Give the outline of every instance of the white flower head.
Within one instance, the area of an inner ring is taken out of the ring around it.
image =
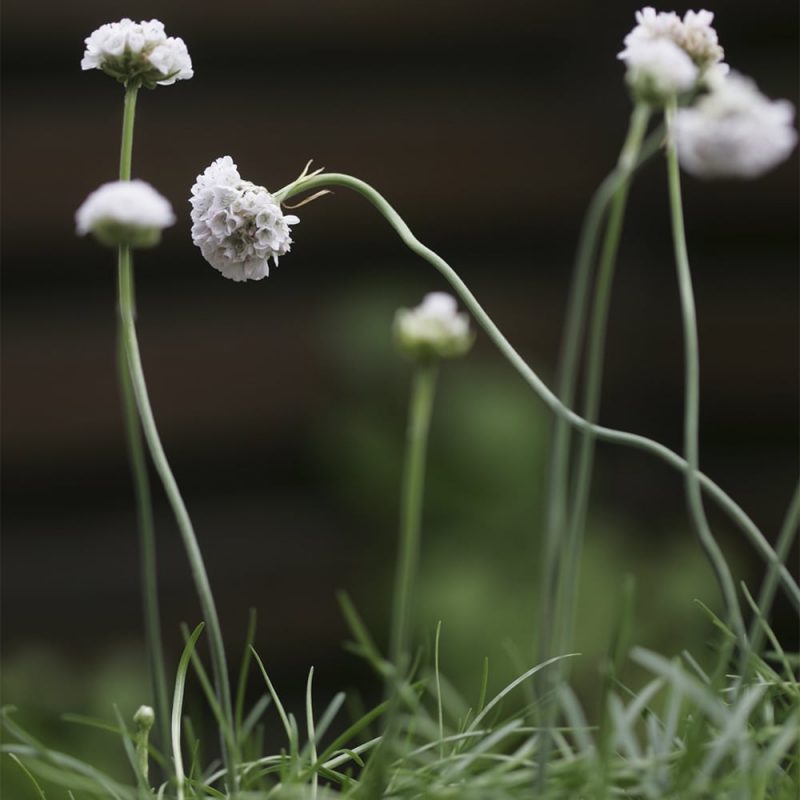
[[[690,90],[695,86],[698,76],[698,69],[683,49],[669,39],[663,38],[647,42],[635,43],[628,47],[626,59],[627,67],[626,79],[636,95],[649,102],[660,103],[670,97]]]
[[[729,69],[722,61],[725,53],[719,44],[716,30],[712,26],[714,14],[706,10],[687,11],[682,20],[675,12],[657,12],[653,7],[646,7],[636,13],[637,26],[624,38],[625,49],[617,55],[628,67],[627,80],[636,95],[647,101],[661,103],[667,98],[668,94],[652,94],[653,85],[677,86],[676,78],[681,74],[680,88],[672,88],[672,93],[687,92],[704,83],[711,73],[724,74]],[[696,68],[693,77],[690,82],[685,64],[678,65],[679,60],[663,46],[662,42],[668,42],[681,50]],[[649,72],[642,83],[642,65],[648,65]],[[647,52],[651,47],[655,52],[650,56]]]
[[[268,276],[270,259],[278,266],[279,257],[289,252],[292,243],[290,226],[299,222],[298,216],[283,214],[278,201],[265,188],[241,179],[237,167],[229,155],[216,160],[198,177],[191,191],[192,238],[208,262],[226,277],[235,281],[258,280]]]
[[[457,303],[454,297],[446,293],[434,292],[426,295],[420,305],[413,309],[401,309],[396,312],[394,323],[394,337],[399,350],[417,360],[425,360],[454,357],[464,355],[470,348],[475,338],[470,330],[468,314],[457,312]]]
[[[793,125],[794,107],[786,100],[771,101],[760,92],[753,81],[736,73],[732,73],[725,78],[714,80],[709,94],[702,96],[693,107],[679,110],[675,125],[675,134],[680,164],[688,172],[702,178],[720,178],[727,177],[750,178],[759,176],[788,157],[797,142],[797,133]]]
[[[163,23],[155,19],[136,23],[126,17],[118,22],[105,24],[96,30],[85,40],[86,48],[81,64],[83,70],[98,68],[125,84],[136,79],[149,89],[157,85],[167,85],[193,77],[192,62],[183,39],[166,36]]]
[[[102,243],[109,246],[128,245],[132,247],[148,247],[156,245],[160,240],[162,230],[176,222],[170,203],[148,183],[140,180],[108,182],[91,193],[77,211],[75,216],[78,235],[84,235],[90,232]]]

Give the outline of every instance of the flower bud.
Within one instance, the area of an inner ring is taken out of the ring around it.
[[[458,313],[456,300],[451,295],[440,292],[427,294],[420,305],[413,309],[399,309],[396,314],[393,329],[396,345],[402,353],[416,360],[426,360],[462,356],[469,350],[474,340],[474,336],[470,330],[468,314]]]
[[[90,194],[76,213],[77,231],[80,236],[90,232],[103,244],[112,247],[127,245],[134,248],[151,247],[159,243],[162,229],[175,223],[175,219],[170,203],[150,185],[140,180],[128,181],[117,181],[105,184]]]
[[[155,714],[153,708],[147,705],[141,705],[134,715],[133,720],[138,730],[149,731],[153,726],[155,719]]]

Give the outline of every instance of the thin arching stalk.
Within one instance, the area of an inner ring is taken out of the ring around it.
[[[277,193],[277,198],[282,202],[299,193],[332,186],[341,186],[355,191],[365,197],[383,215],[409,248],[437,269],[450,284],[489,338],[550,410],[579,430],[591,432],[597,439],[642,450],[656,456],[684,474],[693,470],[686,460],[665,446],[646,437],[592,424],[563,404],[512,346],[498,328],[457,273],[437,254],[417,240],[407,225],[387,201],[373,188],[359,179],[341,173],[322,173],[294,183]],[[800,610],[800,588],[784,565],[780,561],[763,534],[739,505],[705,474],[696,472],[698,484],[718,503],[745,534],[767,563],[777,563],[783,584],[794,605]]]

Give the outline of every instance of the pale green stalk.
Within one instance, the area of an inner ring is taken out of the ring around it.
[[[623,178],[619,184],[611,202],[607,227],[599,261],[588,340],[588,350],[585,369],[583,417],[592,424],[597,420],[601,396],[603,363],[610,297],[631,177],[637,161],[651,113],[648,105],[637,104],[632,113],[629,131],[619,159],[618,169]],[[555,654],[569,651],[572,647],[579,581],[580,561],[591,483],[595,438],[592,432],[584,432],[581,442],[576,470],[569,522],[564,550],[565,554],[559,576],[559,599],[557,607],[557,631],[561,634]],[[565,662],[563,669],[569,669]]]
[[[176,517],[209,633],[209,642],[217,698],[229,728],[233,731],[233,716],[227,667],[222,636],[215,604],[200,550],[189,516],[162,446],[150,405],[136,337],[133,269],[130,246],[119,246],[118,283],[121,349],[128,367],[127,380],[121,379],[125,404],[125,417],[131,443],[138,441],[139,460],[133,462],[141,499],[140,478],[146,485],[146,470],[138,425],[134,424],[132,412],[135,403],[151,457]],[[155,700],[160,730],[168,718],[166,696],[166,682],[161,645],[155,575],[155,557],[152,524],[142,535],[143,570],[147,633],[152,655],[154,675],[158,675]],[[135,107],[138,85],[133,83],[126,88],[120,168],[122,180],[130,180]],[[236,757],[228,738],[223,735],[223,758],[233,782],[237,780]],[[170,740],[168,735],[163,744]]]
[[[124,245],[120,250],[119,299],[124,341],[133,390],[145,438],[155,467],[175,516],[191,568],[191,572],[209,634],[209,644],[216,695],[226,723],[230,731],[234,730],[229,680],[222,635],[215,603],[202,556],[190,518],[164,451],[157,429],[148,394],[142,366],[134,320],[132,268],[130,248]],[[222,734],[223,753],[228,775],[235,781],[237,760],[231,737]]]
[[[120,315],[117,336],[117,368],[123,408],[123,417],[136,500],[140,548],[142,592],[147,652],[160,745],[166,749],[169,742],[169,710],[165,660],[162,641],[158,595],[155,539],[153,513],[147,467],[142,438],[125,350],[122,322]],[[126,87],[121,142],[119,176],[121,181],[130,181],[131,175],[133,137],[138,84],[133,82]],[[136,309],[132,286],[131,291],[131,307]]]
[[[665,446],[646,437],[592,424],[563,404],[509,343],[456,272],[437,254],[417,240],[404,221],[384,198],[368,184],[354,177],[338,173],[323,173],[294,182],[275,194],[282,203],[297,194],[331,186],[341,186],[355,191],[365,197],[386,219],[410,250],[421,257],[437,269],[450,284],[489,338],[550,410],[583,432],[590,432],[598,439],[612,443],[625,445],[654,455],[685,474],[693,470],[686,460]],[[784,585],[794,605],[800,610],[800,588],[784,565],[779,560],[766,538],[741,507],[712,480],[701,472],[697,472],[696,479],[707,493],[712,496],[744,533],[765,561],[777,565]]]
[[[667,164],[672,231],[682,314],[685,360],[684,450],[689,470],[685,473],[688,504],[696,529],[719,583],[729,620],[742,647],[746,648],[747,636],[734,582],[725,558],[710,529],[704,510],[699,475],[699,348],[694,297],[684,228],[679,166],[674,133],[674,124],[678,102],[673,98],[668,104],[665,111],[667,127]]]
[[[542,587],[542,614],[540,624],[539,659],[566,652],[571,648],[579,586],[580,559],[593,464],[594,435],[583,433],[576,469],[568,524],[567,513],[569,481],[570,427],[560,416],[556,422],[549,472],[546,541],[551,558],[546,558]],[[636,166],[651,113],[648,105],[639,103],[632,110],[627,134],[615,169],[611,176],[610,210],[599,261],[593,301],[584,380],[584,418],[593,423],[597,418],[602,381],[602,368],[609,301],[630,181]],[[577,381],[582,339],[590,290],[591,265],[605,205],[590,208],[586,229],[582,233],[572,290],[568,307],[564,344],[560,361],[559,397],[567,406],[573,403]],[[547,698],[542,707],[542,725],[549,730],[554,725],[557,709],[553,689],[569,675],[570,663],[564,660],[556,669],[543,673],[539,693]],[[551,737],[545,737],[539,757],[538,787],[544,787],[552,743]]]
[[[410,400],[400,518],[400,525],[390,644],[390,660],[397,671],[396,680],[406,680],[411,661],[411,632],[413,620],[415,586],[418,570],[427,443],[434,398],[437,369],[436,361],[424,361],[417,365],[414,373]]]

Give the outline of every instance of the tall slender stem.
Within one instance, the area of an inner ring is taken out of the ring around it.
[[[434,266],[450,284],[490,339],[547,407],[579,430],[591,432],[596,438],[612,443],[624,445],[650,453],[683,473],[692,472],[703,489],[711,495],[745,534],[766,562],[777,564],[783,584],[794,605],[800,610],[800,589],[791,574],[779,560],[764,535],[739,505],[706,475],[693,469],[685,459],[660,443],[643,436],[592,424],[563,404],[512,346],[495,324],[457,273],[435,252],[421,243],[389,203],[373,188],[359,179],[341,173],[324,173],[295,182],[275,194],[281,202],[297,194],[330,186],[341,186],[355,191],[363,196],[380,212],[410,250]]]
[[[435,362],[422,362],[417,366],[414,374],[410,401],[400,518],[400,524],[390,647],[390,659],[398,673],[398,680],[402,681],[406,677],[411,661],[411,634],[414,604],[414,593],[418,569],[427,442],[434,400],[437,366]]]
[[[558,362],[557,396],[565,406],[571,407],[574,401],[591,284],[592,268],[601,225],[609,205],[623,184],[631,180],[628,162],[621,154],[616,167],[603,181],[593,195],[581,227],[567,307],[564,331]],[[571,428],[569,422],[561,416],[556,416],[548,460],[544,529],[544,547],[540,585],[540,613],[538,637],[539,662],[555,654],[552,645],[553,630],[558,627],[555,620],[556,589],[563,551]],[[659,127],[647,138],[631,168],[637,168],[660,148],[663,138],[663,128]],[[633,111],[622,152],[629,151],[628,143],[638,125],[641,113],[637,107]],[[553,672],[547,670],[544,680],[552,680]]]
[[[684,227],[679,166],[674,135],[674,123],[678,105],[674,98],[666,106],[667,138],[667,165],[672,231],[681,304],[685,362],[684,451],[689,469],[686,473],[686,489],[688,504],[698,534],[718,580],[725,604],[728,618],[734,629],[741,645],[746,646],[747,636],[734,582],[723,554],[712,534],[704,510],[700,482],[698,478],[699,464],[699,406],[700,392],[699,349],[694,296]]]
[[[638,103],[633,110],[628,134],[620,155],[618,169],[621,179],[612,199],[607,226],[599,261],[588,341],[588,351],[586,360],[583,417],[592,424],[597,420],[601,395],[603,364],[610,297],[631,177],[636,164],[650,117],[650,107]],[[561,634],[556,652],[563,653],[571,649],[576,610],[581,551],[591,483],[595,437],[590,430],[583,434],[579,452],[569,521],[559,582],[557,624]]]
[[[229,678],[220,623],[204,562],[190,518],[164,451],[157,429],[148,394],[142,366],[135,326],[133,303],[133,278],[130,248],[125,246],[120,248],[119,297],[123,337],[134,395],[145,438],[155,467],[175,516],[187,555],[209,636],[209,642],[216,695],[231,736],[222,734],[223,754],[229,783],[234,789],[238,780],[235,766],[237,761],[233,739],[233,717]]]
[[[136,500],[140,550],[142,593],[146,643],[160,746],[166,749],[169,744],[169,707],[165,659],[162,640],[157,582],[155,531],[150,487],[141,431],[128,368],[120,315],[118,319],[117,344],[117,370],[122,401],[124,426]],[[124,104],[119,173],[120,180],[127,181],[131,179],[132,157],[135,111],[139,84],[131,83],[126,88]],[[131,286],[131,307],[136,307]]]

